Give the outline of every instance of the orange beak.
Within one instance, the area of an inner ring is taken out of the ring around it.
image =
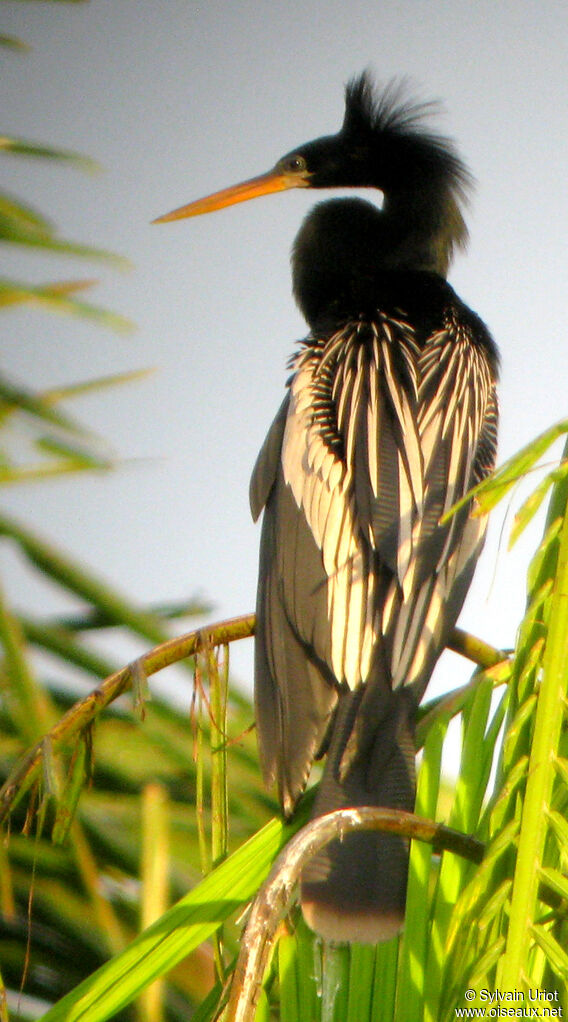
[[[274,169],[266,173],[209,195],[172,211],[155,219],[153,223],[163,223],[207,213],[244,201],[261,196],[296,187],[305,187],[309,185],[307,179],[294,175],[289,175],[278,169]]]

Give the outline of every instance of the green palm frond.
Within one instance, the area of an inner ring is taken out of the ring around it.
[[[488,815],[488,847],[485,862],[457,904],[451,926],[445,970],[446,979],[445,1018],[451,1018],[452,1008],[466,987],[526,991],[529,987],[552,991],[565,990],[568,985],[568,957],[564,951],[566,931],[566,834],[565,815],[568,808],[568,776],[563,764],[566,751],[565,723],[568,689],[568,478],[563,468],[548,475],[547,486],[552,475],[553,489],[543,539],[530,567],[526,614],[519,631],[510,680],[507,722],[495,792]],[[549,894],[552,890],[558,898],[551,907]]]

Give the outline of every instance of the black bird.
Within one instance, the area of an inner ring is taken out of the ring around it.
[[[261,761],[266,784],[277,783],[283,812],[290,817],[306,783],[313,761],[327,752],[327,760],[314,811],[316,816],[340,807],[371,805],[413,810],[415,791],[414,725],[417,707],[461,609],[484,540],[485,520],[472,514],[472,501],[441,525],[443,514],[492,470],[496,451],[498,354],[484,323],[460,300],[445,279],[454,251],[468,239],[462,212],[471,178],[450,141],[428,131],[423,122],[432,105],[409,102],[395,85],[378,97],[366,72],[347,85],[345,118],[339,133],[304,144],[282,158],[271,172],[176,210],[161,220],[195,215],[259,195],[294,187],[372,186],[384,193],[382,209],[358,198],[321,202],[308,214],[292,249],[293,290],[311,331],[292,360],[286,396],[260,451],[249,488],[253,517],[264,514],[260,553],[255,660],[255,698]],[[407,842],[395,836],[361,832],[331,843],[304,871],[301,888],[302,909],[309,925],[330,940],[374,942],[391,938],[403,923],[408,863]]]

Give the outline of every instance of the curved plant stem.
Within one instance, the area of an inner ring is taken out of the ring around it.
[[[214,646],[249,637],[254,633],[254,615],[246,615],[193,631],[160,644],[138,659],[108,677],[86,697],[72,706],[44,738],[37,742],[18,763],[0,790],[0,823],[4,820],[20,798],[36,779],[40,771],[46,743],[50,745],[51,751],[55,752],[67,741],[89,726],[100,712],[120,695],[132,687],[139,691],[145,679],[166,667],[194,654],[203,646]]]
[[[47,742],[54,753],[79,732],[87,728],[105,707],[130,688],[134,689],[136,706],[143,702],[145,679],[164,668],[195,654],[200,648],[209,648],[253,636],[255,627],[255,614],[248,614],[205,627],[161,643],[139,658],[108,677],[86,697],[72,706],[43,739],[37,742],[18,763],[0,790],[0,824],[4,821],[22,796],[36,780],[40,771]],[[505,659],[504,653],[459,629],[455,629],[449,647],[485,669],[496,665]]]
[[[270,874],[254,901],[243,938],[230,992],[229,1000],[223,1022],[252,1022],[266,966],[278,924],[289,903],[301,871],[309,859],[331,840],[355,830],[380,830],[400,834],[432,844],[435,850],[446,849],[475,862],[481,862],[485,846],[473,837],[407,812],[391,809],[361,807],[356,809],[340,809],[311,821],[289,842],[276,861]]]

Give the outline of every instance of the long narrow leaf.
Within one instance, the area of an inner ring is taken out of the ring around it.
[[[19,304],[26,304],[60,314],[64,314],[86,319],[121,333],[130,333],[133,329],[133,323],[125,317],[85,302],[69,297],[62,289],[52,285],[40,286],[34,286],[1,278],[0,283],[0,309]]]
[[[556,483],[561,481],[568,472],[568,460],[564,460],[557,468],[547,474],[538,486],[524,502],[515,515],[509,539],[509,549],[511,549],[519,537],[538,511],[552,486]]]
[[[450,509],[441,520],[443,523],[463,506],[469,502],[472,496],[476,496],[480,513],[486,513],[496,506],[517,482],[529,472],[557,439],[568,431],[568,420],[563,420],[546,430],[509,459],[489,477],[475,487]]]
[[[117,593],[114,589],[87,569],[76,565],[71,559],[60,550],[14,520],[0,514],[0,534],[11,538],[17,545],[28,560],[54,581],[96,607],[100,606],[106,615],[117,623],[130,628],[136,633],[153,642],[162,642],[168,637],[162,623],[144,611],[137,608],[131,601]]]
[[[111,387],[118,386],[146,379],[154,374],[155,370],[151,368],[143,368],[86,380],[58,387],[54,387],[39,393],[37,396],[45,407],[51,408],[65,400],[81,397],[87,394],[98,393]]]
[[[57,237],[53,224],[36,209],[12,197],[0,193],[0,240],[10,243],[35,246],[60,253],[78,255],[105,261],[117,266],[125,268],[129,266],[128,261],[111,252],[95,247],[62,240]]]
[[[549,751],[557,749],[563,722],[561,707],[566,704],[568,688],[568,516],[566,514],[560,538],[557,569],[551,600],[547,639],[542,662],[542,670],[528,773],[511,904],[511,915],[505,954],[500,975],[503,989],[520,989],[524,978],[530,974],[529,955],[531,936],[534,931],[538,890],[538,873],[534,867],[542,861],[546,832],[546,807],[550,805],[555,772],[554,760]]]
[[[0,376],[0,400],[5,407],[13,411],[23,411],[41,420],[49,423],[65,431],[78,435],[84,436],[89,432],[80,423],[52,407],[55,402],[46,400],[43,395],[37,394],[26,388],[13,383],[4,376]]]
[[[426,979],[426,970],[428,951],[429,917],[429,892],[432,863],[431,847],[422,842],[412,842],[410,859],[405,927],[399,957],[399,988],[405,993],[397,1002],[396,1022],[404,1022],[409,1018],[418,1018],[422,1016]],[[440,720],[430,730],[425,744],[423,758],[418,778],[416,805],[416,812],[426,818],[435,819],[439,792],[442,750],[448,722]]]
[[[197,887],[133,942],[126,950],[81,984],[44,1015],[43,1022],[99,1022],[111,1017],[134,999],[152,981],[171,969],[194,949],[211,937],[219,925],[251,898],[268,873],[273,859],[305,820],[307,810],[299,813],[293,824],[286,825],[276,819],[271,822],[207,877]]]
[[[17,37],[3,33],[0,36],[0,46],[20,53],[29,52],[30,48],[24,41]]]
[[[54,160],[65,162],[91,172],[97,172],[101,169],[99,164],[91,158],[75,152],[36,143],[26,139],[6,136],[0,136],[0,151],[9,154]]]

